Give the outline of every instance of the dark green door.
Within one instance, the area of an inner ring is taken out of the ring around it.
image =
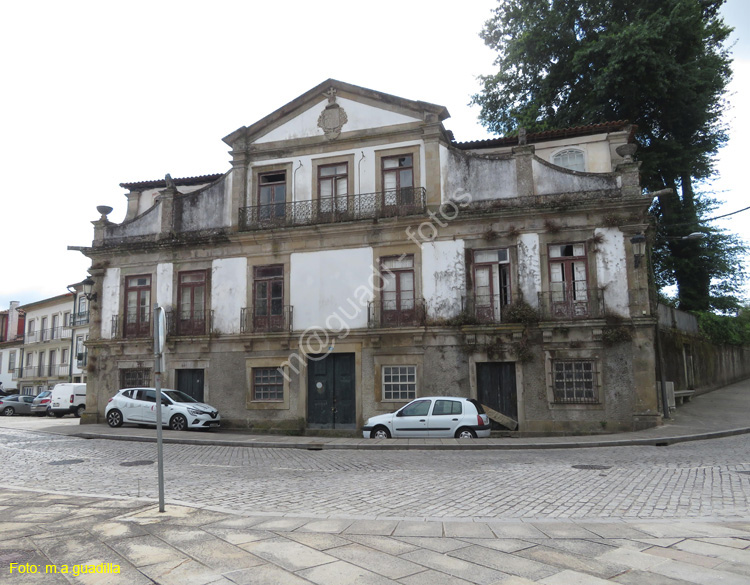
[[[308,357],[308,428],[356,429],[355,402],[355,354],[330,354],[326,356],[312,355]]]
[[[489,407],[518,422],[515,362],[484,362],[486,363],[476,363],[478,398],[480,403]],[[492,420],[492,429],[498,429],[506,428]]]
[[[177,389],[187,394],[199,402],[204,402],[204,369],[176,369],[177,377]]]

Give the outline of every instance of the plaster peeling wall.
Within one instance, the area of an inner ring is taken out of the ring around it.
[[[213,317],[213,331],[225,334],[240,334],[240,321],[241,309],[247,305],[247,258],[241,258],[215,259],[212,264],[211,289],[211,307],[214,312]]]
[[[174,267],[171,263],[157,264],[156,273],[156,303],[167,311],[173,309],[173,289]]]
[[[607,312],[614,313],[626,318],[630,316],[629,308],[627,267],[624,234],[617,228],[597,228],[594,233],[603,237],[603,241],[597,245],[598,251],[596,255],[597,280],[600,287],[604,289],[605,308]]]
[[[176,197],[174,202],[175,216],[175,229],[180,232],[187,231],[196,231],[214,228],[228,227],[231,223],[225,223],[228,216],[229,203],[231,199],[231,181],[221,180],[201,191],[183,196]]]
[[[428,242],[422,245],[422,295],[425,300],[428,316],[433,317],[450,318],[458,315],[462,307],[462,295],[466,289],[465,260],[465,248],[463,240]]]
[[[101,337],[104,339],[111,339],[112,335],[112,320],[114,316],[119,314],[119,303],[121,282],[120,273],[120,268],[108,268],[105,272],[102,287],[102,296],[100,305],[101,309]]]
[[[143,214],[135,218],[131,221],[120,224],[115,224],[111,225],[106,228],[106,238],[111,238],[141,236],[159,234],[161,227],[161,212],[162,206],[158,204],[149,209]]]
[[[291,272],[290,279],[290,301],[294,309],[294,329],[303,330],[313,326],[331,330],[333,334],[343,328],[341,321],[350,329],[367,327],[367,302],[373,299],[372,286],[374,274],[372,248],[366,248],[335,250],[291,254],[290,261]]]
[[[154,199],[164,188],[158,189],[149,189],[142,191],[139,197],[137,215],[139,215],[149,210],[155,203]],[[177,189],[180,194],[186,194],[194,192],[203,188],[209,185],[209,183],[204,183],[204,184],[185,186],[180,185]]]
[[[612,190],[618,189],[621,183],[620,178],[612,175],[588,175],[566,170],[551,164],[547,164],[537,159],[533,159],[532,165],[534,177],[534,187],[536,195],[541,195],[561,193],[573,193],[585,191]]]
[[[465,197],[467,192],[470,196],[472,201],[479,201],[517,197],[515,161],[511,158],[502,155],[498,158],[489,159],[441,146],[440,157],[442,192],[442,201],[445,202],[458,196]]]
[[[340,97],[335,100],[344,110],[347,116],[347,123],[342,127],[342,132],[379,128],[422,121],[421,118],[408,116]],[[257,143],[262,143],[320,136],[324,136],[323,130],[318,127],[318,119],[328,103],[326,97],[321,100],[304,112],[253,141]]]
[[[531,234],[521,234],[518,239],[518,262],[519,288],[523,296],[523,300],[530,305],[534,307],[538,307],[539,301],[538,295],[541,291],[541,278],[540,247],[538,234],[533,233]]]

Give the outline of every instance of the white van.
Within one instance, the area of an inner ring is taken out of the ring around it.
[[[81,417],[85,410],[86,388],[86,383],[61,383],[54,386],[50,398],[50,411],[55,417],[59,418],[67,414],[73,414],[77,417]]]

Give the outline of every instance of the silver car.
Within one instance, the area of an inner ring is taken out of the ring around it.
[[[34,397],[30,410],[32,414],[36,414],[38,416],[46,416],[51,415],[50,409],[51,401],[51,391],[43,391]]]
[[[16,395],[0,397],[0,413],[5,416],[12,416],[16,414],[31,414],[31,407],[34,397],[26,395]]]
[[[397,411],[392,413],[375,416],[368,419],[363,427],[363,438],[452,438],[466,438],[489,437],[491,428],[489,419],[480,403],[471,398],[438,396],[418,398]]]

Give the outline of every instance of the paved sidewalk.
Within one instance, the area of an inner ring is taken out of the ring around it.
[[[642,445],[667,445],[681,442],[722,437],[750,432],[750,380],[746,380],[694,398],[674,411],[671,419],[661,426],[637,432],[602,435],[523,438],[496,438],[476,440],[436,439],[384,439],[344,438],[250,434],[228,429],[204,432],[179,432],[163,430],[164,443],[201,444],[233,446],[314,449],[536,449]],[[50,426],[45,431],[87,438],[139,441],[156,441],[156,429],[144,429],[131,426],[112,429],[105,424],[85,425]]]
[[[267,515],[233,515],[210,509],[167,502],[164,513],[151,501],[0,490],[0,580],[10,585],[43,584],[75,584],[252,585],[493,585],[603,585],[615,583],[630,585],[747,585],[750,581],[750,521],[689,520],[655,521],[534,521],[449,522],[390,519],[377,520],[296,518]]]

